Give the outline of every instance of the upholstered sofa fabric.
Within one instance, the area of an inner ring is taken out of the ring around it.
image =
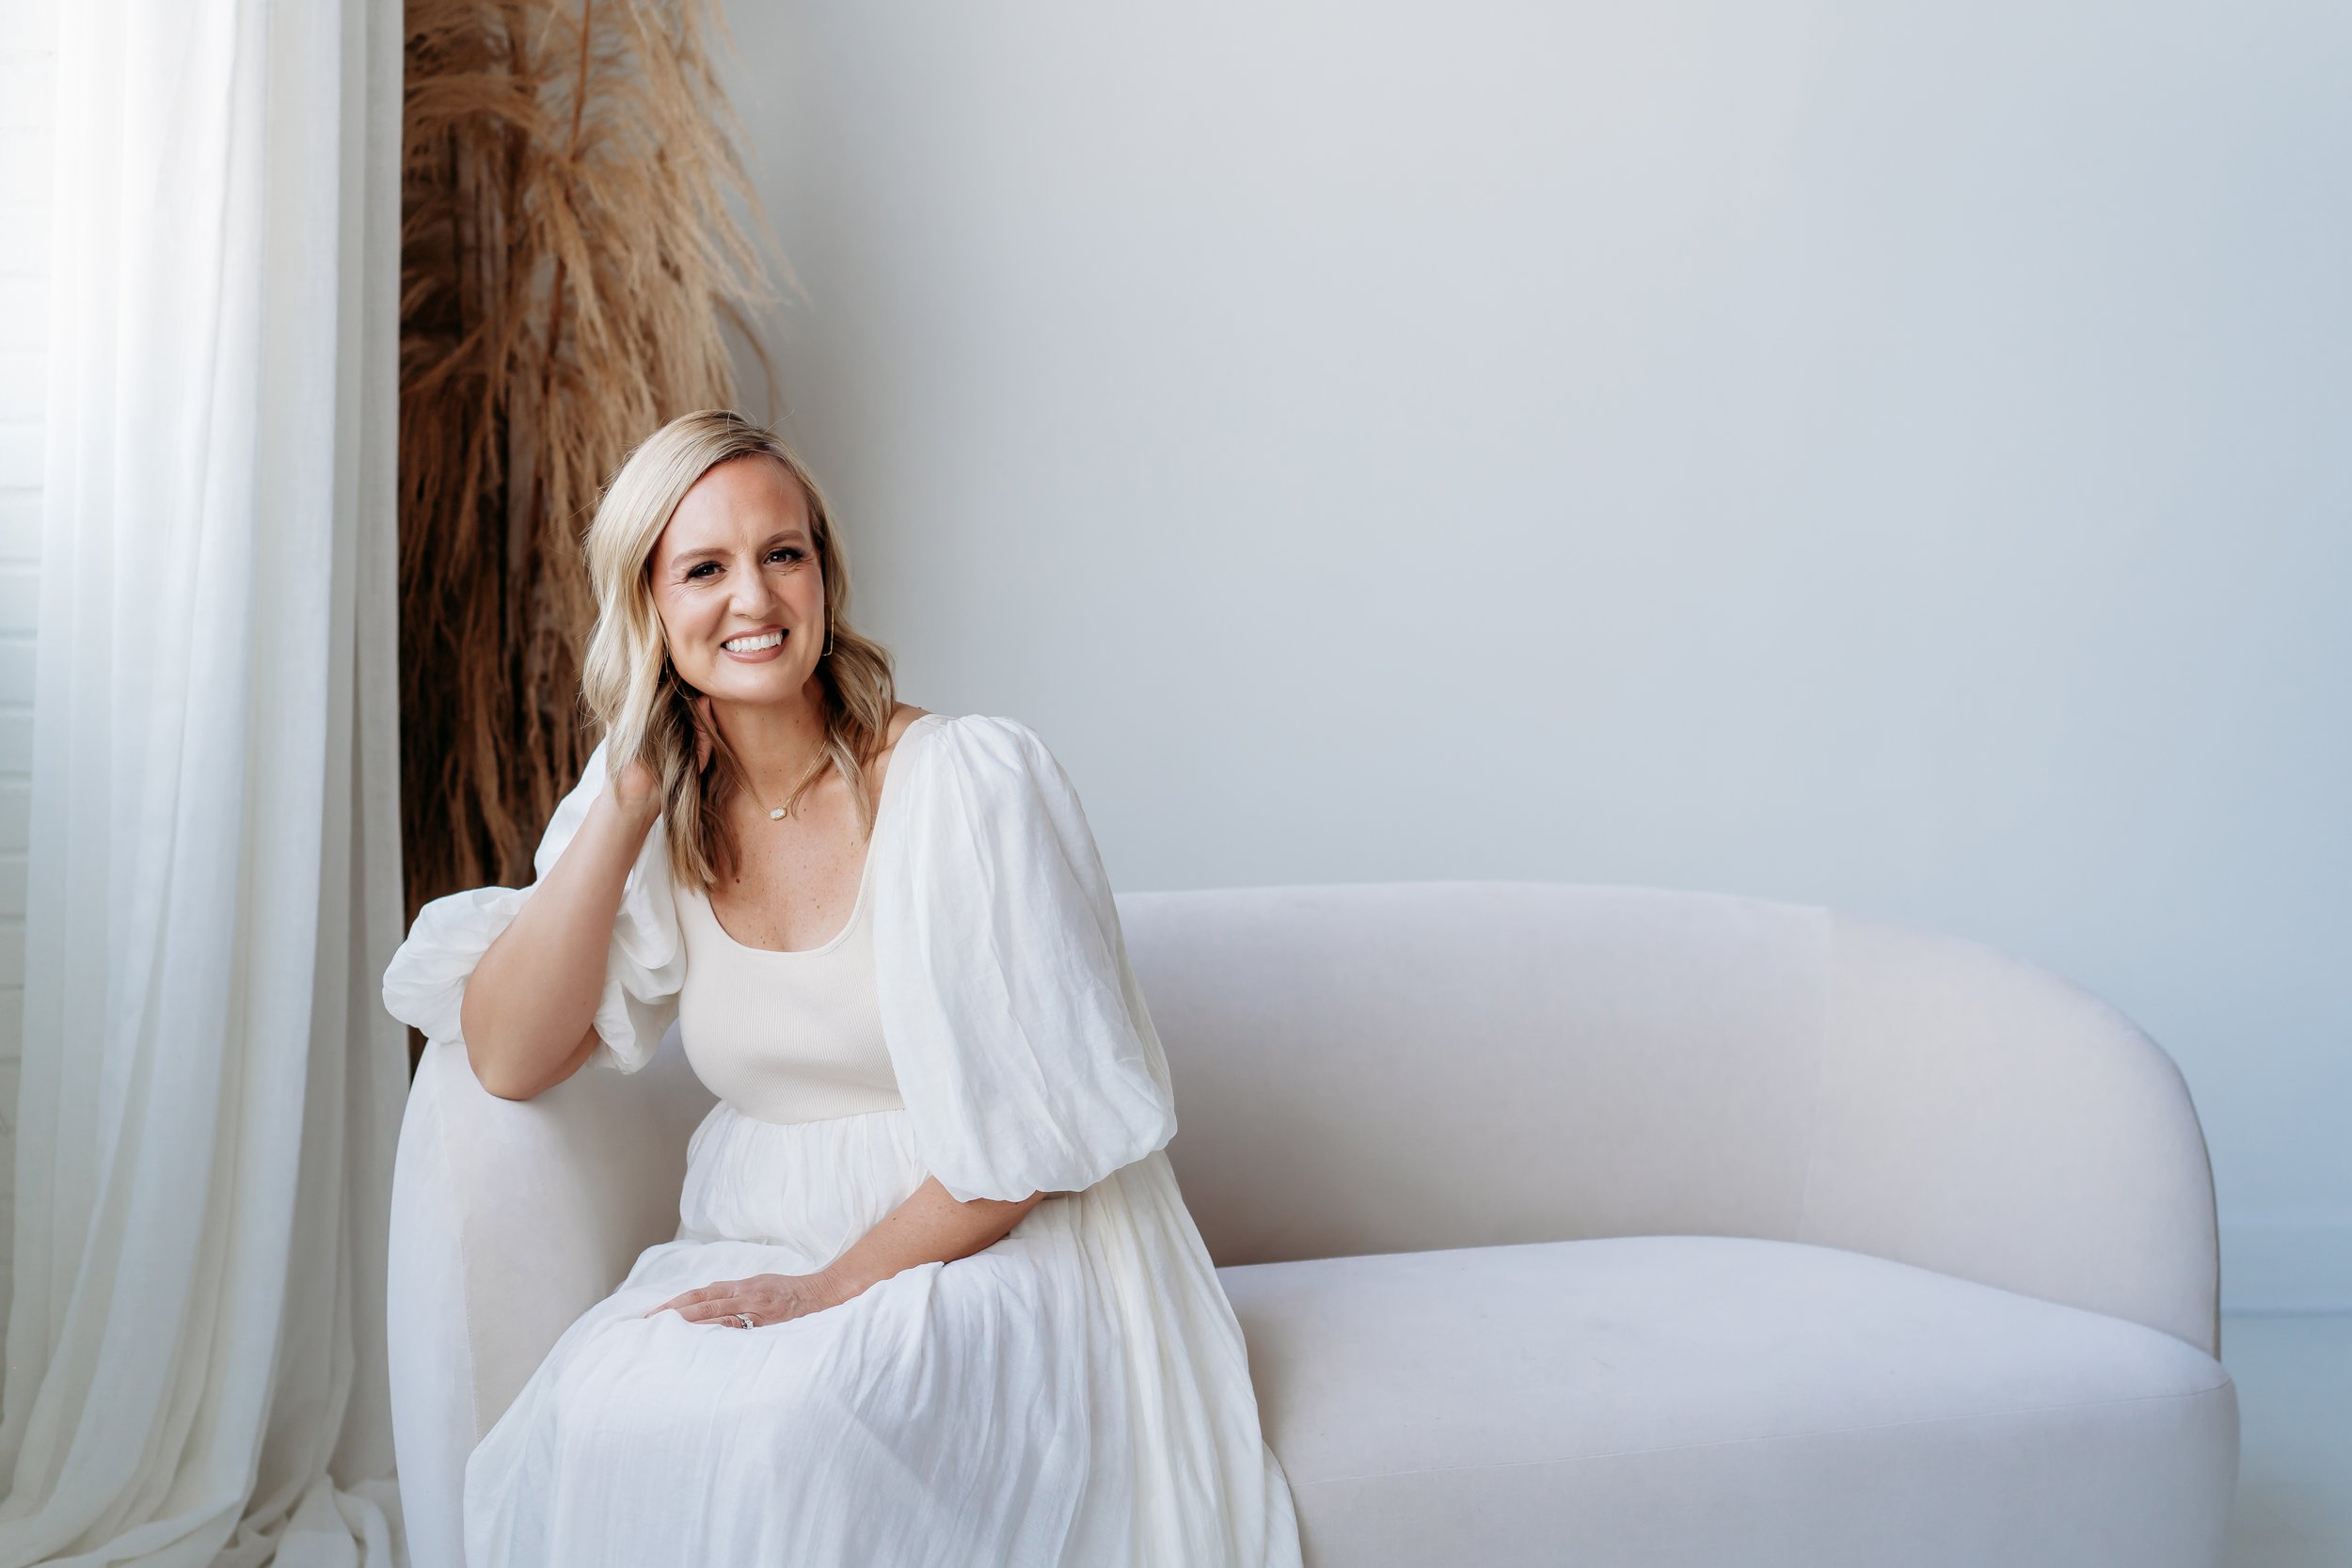
[[[1289,1473],[1310,1561],[1328,1563],[1739,1563],[1740,1568],[1912,1565],[2155,1568],[2218,1562],[2235,1468],[2235,1405],[2223,1370],[2196,1347],[2145,1326],[1841,1249],[1744,1238],[1646,1236],[1248,1265],[1221,1271],[1248,1340],[1265,1432]]]
[[[1180,1131],[1169,1154],[1218,1263],[1606,1236],[1708,1233],[1804,1241],[1868,1252],[2158,1327],[2218,1354],[2217,1247],[2209,1164],[2191,1101],[2172,1061],[2117,1011],[2043,971],[1977,943],[1807,907],[1713,895],[1548,883],[1461,882],[1314,886],[1129,895],[1120,900],[1128,941],[1176,1077]]]
[[[2170,1059],[2118,1012],[2042,971],[1974,943],[1810,907],[1639,888],[1464,881],[1132,894],[1118,900],[1129,952],[1170,1061],[1180,1127],[1168,1153],[1247,1332],[1269,1440],[1293,1479],[1311,1564],[1329,1568],[1424,1564],[2012,1564],[2204,1568],[2219,1564],[2237,1459],[2235,1392],[2221,1366],[2212,1178],[2192,1102]],[[564,1326],[674,1228],[686,1137],[709,1103],[672,1037],[639,1075],[590,1069],[528,1103],[488,1097],[456,1049],[429,1051],[411,1093],[396,1172],[390,1288],[396,1440],[414,1561],[453,1568],[463,1460]]]

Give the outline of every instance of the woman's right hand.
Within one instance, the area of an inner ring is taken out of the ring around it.
[[[614,785],[615,803],[630,813],[650,817],[659,813],[659,777],[641,754],[624,766]],[[696,727],[696,768],[698,773],[707,766],[711,751],[712,721],[707,695],[699,695],[691,700],[691,706]]]
[[[613,785],[613,801],[627,816],[643,817],[648,820],[659,812],[659,781],[653,770],[641,756],[625,765]]]

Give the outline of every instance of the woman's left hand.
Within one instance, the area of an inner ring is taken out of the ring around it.
[[[737,1314],[750,1312],[754,1326],[766,1326],[821,1310],[846,1299],[824,1274],[800,1275],[767,1274],[738,1280],[723,1281],[681,1294],[641,1315],[647,1318],[674,1308],[689,1322],[708,1322],[734,1327],[744,1326]]]

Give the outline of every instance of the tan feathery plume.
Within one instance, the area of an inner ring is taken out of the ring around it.
[[[595,612],[579,545],[601,486],[634,442],[683,411],[733,404],[736,391],[723,333],[731,325],[756,348],[746,312],[773,299],[748,228],[766,231],[737,150],[742,133],[719,87],[708,50],[711,0],[410,0],[406,7],[399,484],[403,792],[408,918],[428,899],[466,886],[527,883],[538,833],[594,748],[579,696],[579,656]]]

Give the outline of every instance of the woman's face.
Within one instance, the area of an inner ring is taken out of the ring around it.
[[[671,658],[685,683],[717,702],[772,703],[791,700],[803,691],[819,661],[825,639],[825,595],[803,492],[780,463],[757,454],[724,461],[703,475],[687,492],[654,546],[649,578]]]

